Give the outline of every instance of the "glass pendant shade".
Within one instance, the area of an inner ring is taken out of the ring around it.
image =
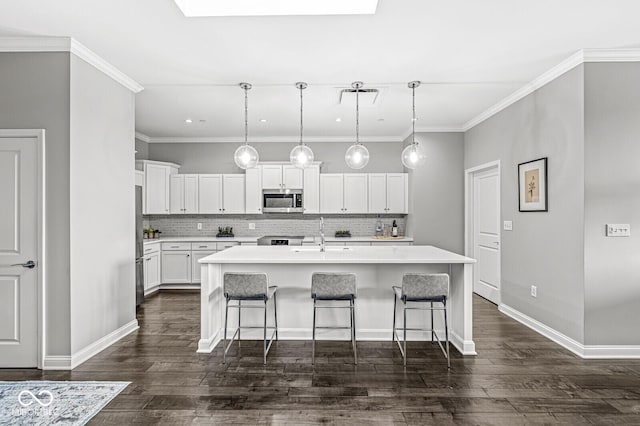
[[[306,145],[297,145],[291,150],[290,155],[290,161],[295,167],[300,168],[304,168],[310,165],[314,160],[314,155],[312,150]]]
[[[345,160],[348,166],[353,169],[362,169],[368,164],[370,155],[368,149],[364,145],[360,144],[355,144],[349,147],[345,155]]]
[[[415,169],[422,165],[426,162],[426,155],[419,143],[412,143],[403,149],[401,160],[404,166],[409,169]]]
[[[259,160],[259,156],[257,150],[253,147],[249,145],[242,145],[234,152],[234,160],[237,166],[242,169],[247,169],[251,168],[256,167]]]

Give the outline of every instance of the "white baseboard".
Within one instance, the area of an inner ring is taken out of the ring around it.
[[[51,355],[49,356],[45,356],[43,363],[42,370],[71,370],[71,356],[57,356]]]
[[[201,287],[200,284],[160,284],[159,289],[160,290],[200,290]]]
[[[504,304],[499,304],[499,311],[551,340],[582,358],[587,359],[636,359],[640,358],[640,345],[585,345],[530,317]]]

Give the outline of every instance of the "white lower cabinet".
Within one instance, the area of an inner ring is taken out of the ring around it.
[[[192,263],[192,272],[191,283],[201,283],[201,267],[202,265],[198,263],[199,260],[212,254],[216,253],[216,251],[192,251],[192,257],[191,255]]]
[[[163,247],[162,256],[162,284],[191,284],[191,278],[192,266],[191,257],[191,250],[185,251],[181,250],[169,251],[165,251]]]
[[[144,291],[146,292],[160,285],[161,281],[160,253],[159,251],[146,255],[144,258],[144,265],[143,269],[144,277]]]

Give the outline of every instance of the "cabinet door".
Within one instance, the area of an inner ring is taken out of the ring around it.
[[[247,214],[262,214],[262,171],[260,165],[258,167],[247,169],[245,175],[246,182],[245,183],[245,205]]]
[[[245,214],[245,174],[225,174],[223,177],[223,214]]]
[[[386,196],[387,202],[387,213],[398,213],[403,214],[408,213],[408,174],[404,173],[387,174]]]
[[[170,210],[169,203],[169,180],[170,172],[166,166],[151,164],[147,164],[145,172],[146,210],[145,214],[168,214]]]
[[[160,278],[161,274],[160,267],[160,253],[156,252],[146,257],[145,266],[145,277],[144,281],[145,285],[145,290],[153,288],[161,284]]]
[[[199,198],[198,191],[198,175],[183,175],[184,182],[183,189],[183,213],[188,214],[194,214],[199,212],[198,199]]]
[[[263,189],[282,189],[282,165],[261,165],[262,173],[262,181]]]
[[[222,175],[216,174],[203,174],[198,177],[198,194],[199,213],[204,214],[222,214]]]
[[[368,213],[368,189],[367,174],[344,174],[344,213],[354,214],[355,213]]]
[[[215,253],[215,251],[192,251],[192,283],[201,283],[201,269],[202,265],[198,263],[199,260],[210,255]]]
[[[318,165],[312,165],[304,169],[303,188],[303,205],[304,209],[303,213],[308,214],[317,214],[320,212],[319,183],[320,174]]]
[[[303,169],[298,168],[292,165],[283,165],[282,168],[283,184],[284,188],[291,189],[303,189],[304,173]]]
[[[176,174],[171,176],[170,177],[169,205],[171,214],[184,214],[184,176]]]
[[[368,174],[368,212],[371,213],[382,214],[387,213],[387,175],[383,173]]]
[[[320,213],[343,213],[343,174],[320,174]]]
[[[182,283],[186,284],[191,283],[191,270],[192,266],[191,261],[191,251],[164,251],[162,254],[162,261],[161,266],[163,283]]]

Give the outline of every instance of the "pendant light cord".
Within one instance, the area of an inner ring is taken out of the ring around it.
[[[412,115],[413,113],[412,122],[412,144],[415,145],[415,124],[416,120],[415,107],[415,84],[412,88]]]
[[[300,146],[304,145],[303,138],[303,89],[304,89],[302,85],[299,86],[300,94]]]
[[[359,92],[360,86],[356,87],[356,144],[360,145],[359,136]]]
[[[246,86],[244,87],[245,95],[245,145],[248,145],[248,87]]]

